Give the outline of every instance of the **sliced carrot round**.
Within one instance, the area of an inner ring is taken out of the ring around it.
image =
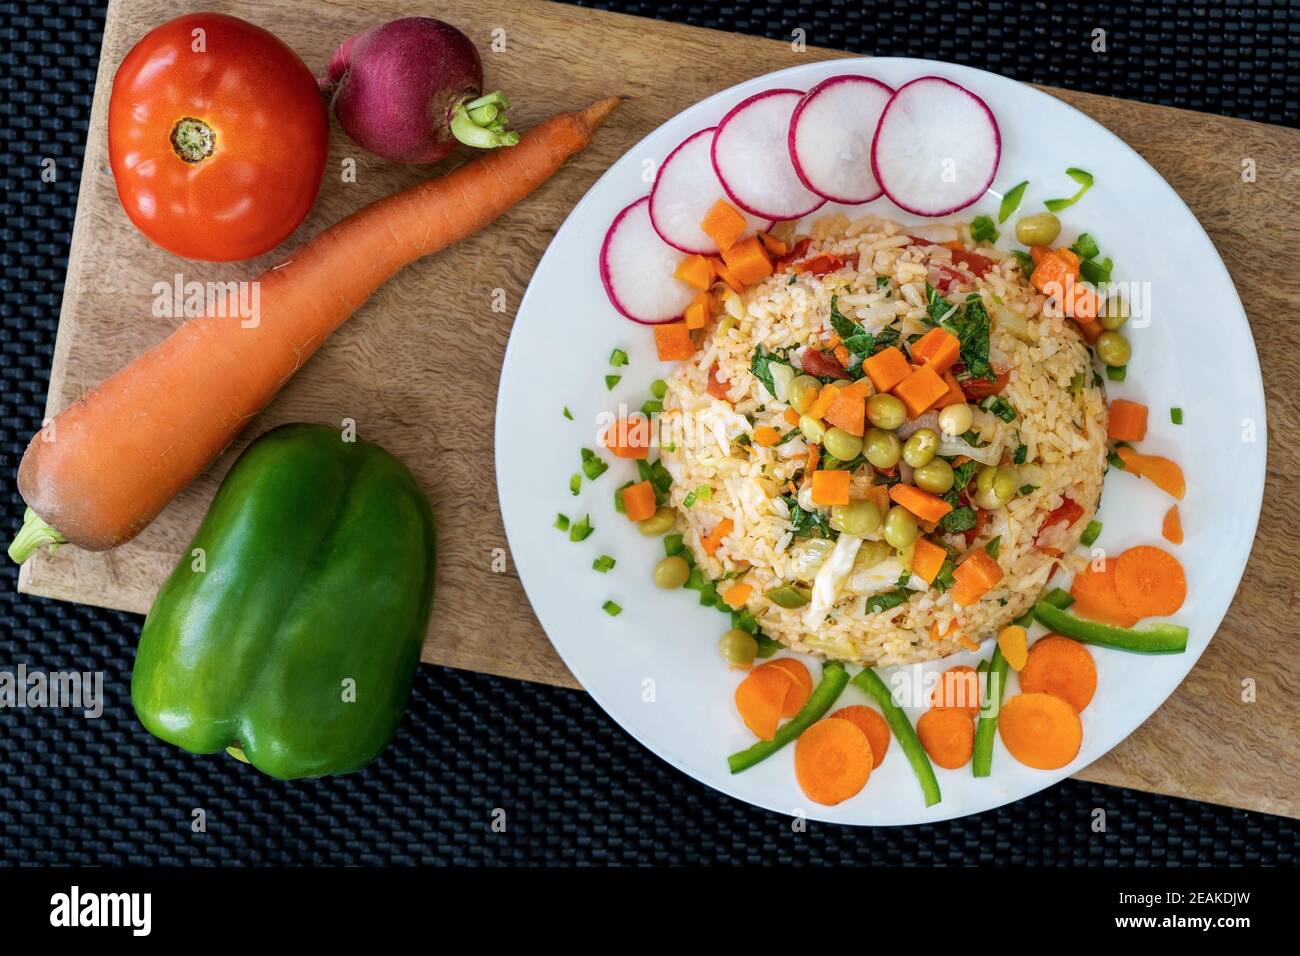
[[[1048,693],[1021,693],[1004,702],[999,713],[998,726],[1003,743],[1016,760],[1032,768],[1049,770],[1063,767],[1077,756],[1082,741],[1082,726],[1078,713],[1066,700]]]
[[[832,717],[817,721],[800,735],[795,746],[795,767],[797,780],[808,798],[823,805],[834,805],[857,794],[867,784],[873,765],[872,749],[867,737],[857,725],[850,721]]]
[[[1139,616],[1124,605],[1117,592],[1115,585],[1115,559],[1102,559],[1099,570],[1095,565],[1099,562],[1093,562],[1075,576],[1069,592],[1076,601],[1070,610],[1082,618],[1122,627],[1131,627],[1138,622]]]
[[[1131,612],[1141,617],[1172,615],[1180,609],[1186,597],[1187,588],[1185,574],[1181,564],[1172,554],[1158,547],[1144,545],[1128,549],[1115,560],[1115,585],[1120,601]]]
[[[806,703],[813,690],[813,681],[807,666],[795,658],[778,658],[760,666],[757,670],[768,668],[775,668],[783,671],[790,677],[791,685],[785,696],[782,706],[781,717],[791,717],[796,716]]]
[[[737,687],[735,693],[735,703],[744,723],[755,735],[764,740],[773,740],[780,720],[785,699],[793,683],[793,679],[785,669],[763,667],[750,672]]]
[[[974,721],[970,713],[963,709],[932,709],[925,712],[917,721],[916,730],[923,747],[935,764],[947,769],[956,769],[962,767],[971,759],[975,737]]]
[[[1095,694],[1097,683],[1097,672],[1092,656],[1085,646],[1078,642],[1058,635],[1049,634],[1035,642],[1029,651],[1027,660],[1019,675],[1021,690],[1026,693],[1048,693],[1063,698],[1078,712],[1083,712]]]
[[[891,733],[888,723],[881,713],[870,707],[859,705],[851,705],[838,710],[829,717],[847,720],[855,724],[866,736],[872,748],[873,760],[873,769],[880,766],[888,749],[891,739]]]
[[[971,715],[977,714],[980,709],[980,698],[979,675],[972,667],[960,665],[949,669],[941,675],[932,692],[930,703],[933,708],[961,710]]]

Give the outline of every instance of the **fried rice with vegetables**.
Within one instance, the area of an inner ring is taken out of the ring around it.
[[[973,253],[968,226],[944,242],[913,235],[891,220],[834,216],[814,222],[796,261],[779,261],[775,274],[726,299],[724,312],[706,331],[701,348],[668,377],[659,428],[674,439],[661,445],[679,527],[707,577],[737,588],[764,633],[795,650],[875,666],[919,662],[970,649],[1030,608],[1057,564],[1086,561],[1070,555],[1097,508],[1107,461],[1107,405],[1087,345],[1056,304],[1029,285],[1017,258],[985,246]],[[912,400],[890,374],[911,374],[925,365],[935,328],[946,331],[961,353],[943,375],[947,393],[917,415],[876,383]],[[854,388],[865,400],[867,421],[838,428],[831,388]]]

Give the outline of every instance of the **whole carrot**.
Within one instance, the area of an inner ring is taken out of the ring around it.
[[[60,413],[31,440],[18,471],[19,491],[29,506],[23,526],[8,551],[20,563],[41,546],[69,543],[91,550],[107,550],[133,538],[185,487],[207,468],[336,328],[402,266],[444,248],[488,225],[552,176],[569,157],[586,147],[592,133],[620,101],[616,97],[597,102],[582,112],[557,114],[523,135],[516,146],[487,153],[440,178],[418,184],[370,205],[330,228],[260,277],[260,321],[250,327],[235,308],[218,307],[191,321]]]

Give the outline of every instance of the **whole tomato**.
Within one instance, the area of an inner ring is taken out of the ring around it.
[[[109,105],[109,156],[120,200],[128,216],[147,237],[167,250],[190,259],[229,261],[253,257],[274,248],[303,220],[319,193],[327,153],[328,125],[326,106],[309,69],[289,47],[263,28],[231,16],[199,12],[170,20],[145,35],[126,56],[116,74]]]

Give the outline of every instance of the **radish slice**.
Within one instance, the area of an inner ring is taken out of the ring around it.
[[[694,134],[676,147],[662,163],[651,192],[649,211],[654,228],[665,242],[688,254],[717,255],[719,251],[717,244],[700,226],[705,216],[718,200],[725,200],[727,196],[714,170],[710,155],[715,128],[711,127]],[[758,218],[742,212],[749,224],[741,238],[751,236],[757,231],[770,229],[774,223],[770,219]]]
[[[859,75],[837,75],[822,81],[807,92],[794,109],[788,133],[788,150],[797,175],[808,188],[830,201],[846,204],[861,204],[877,198],[883,193],[871,167],[871,147],[880,117],[895,90],[876,79]]]
[[[933,217],[948,215],[975,203],[992,183],[1000,160],[1001,140],[995,116],[983,100],[965,88],[941,77],[927,76],[902,85],[887,104],[879,122],[872,149],[872,168],[886,195],[899,207],[914,214]]]
[[[791,162],[788,141],[791,116],[803,95],[802,90],[778,89],[756,94],[742,101],[725,116],[716,129],[712,144],[712,164],[728,196],[734,204],[750,214],[776,220],[793,220],[801,218],[823,205],[825,200],[803,184]]]
[[[636,200],[617,215],[606,234],[599,257],[601,279],[612,304],[625,317],[642,324],[660,324],[678,319],[694,296],[694,290],[674,277],[674,272],[682,257],[680,252],[664,242],[653,228],[649,214],[649,196]]]

